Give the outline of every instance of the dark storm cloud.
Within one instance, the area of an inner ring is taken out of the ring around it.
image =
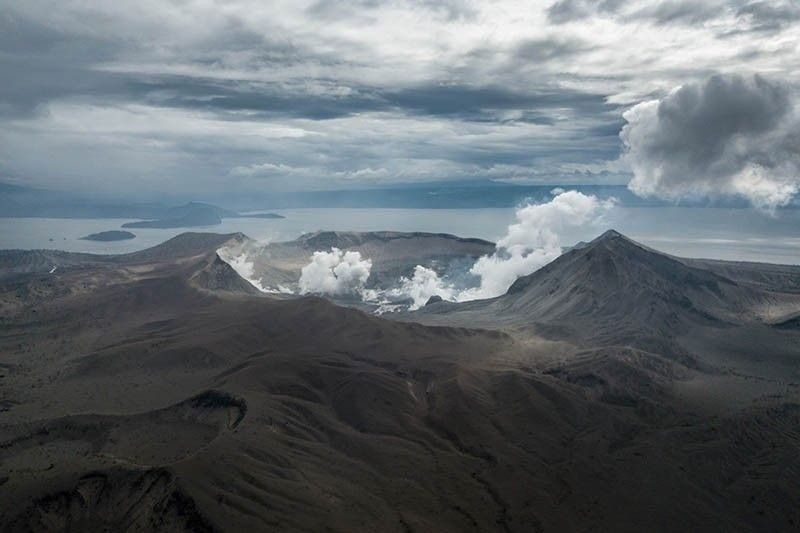
[[[697,24],[718,16],[725,7],[715,0],[664,0],[643,5],[639,3],[623,0],[558,0],[547,9],[548,17],[551,23],[560,24],[582,20],[595,16],[605,16],[631,20],[644,20],[658,25],[673,24]]]
[[[727,36],[748,32],[771,32],[778,31],[800,20],[800,3],[796,0],[759,0],[747,2],[746,0],[664,0],[657,2],[646,3],[627,0],[558,0],[549,7],[547,11],[549,21],[558,24],[582,20],[595,16],[606,16],[628,21],[644,21],[656,25],[700,25],[713,20],[728,17],[738,18],[742,26],[723,29],[719,36]]]
[[[0,116],[20,117],[32,114],[41,105],[61,96],[79,94],[102,94],[114,91],[113,87],[119,83],[114,77],[90,71],[91,64],[111,58],[120,50],[119,46],[105,40],[87,37],[77,38],[71,35],[37,23],[26,18],[3,14],[0,18],[0,105]]]
[[[262,114],[266,117],[279,116],[322,120],[345,117],[370,112],[398,112],[423,116],[444,116],[461,120],[484,122],[507,122],[511,120],[541,124],[552,124],[556,121],[547,114],[552,112],[601,113],[609,109],[603,95],[560,89],[532,88],[527,92],[519,92],[504,88],[440,84],[411,87],[395,90],[378,87],[349,88],[345,95],[336,93],[333,81],[329,80],[332,86],[329,92],[305,93],[304,88],[242,81],[205,79],[185,76],[164,76],[136,77],[107,74],[104,86],[109,91],[106,96],[123,98],[153,105],[204,110],[222,113],[244,111]],[[503,115],[509,112],[519,112],[512,118]]]
[[[516,58],[523,61],[543,62],[558,59],[567,58],[592,49],[590,44],[584,41],[576,39],[531,39],[522,42],[517,47],[515,53]]]
[[[340,19],[357,15],[370,16],[369,12],[386,4],[380,0],[352,0],[345,2],[338,0],[318,0],[306,9],[309,15],[326,19]],[[464,20],[473,18],[476,13],[469,3],[462,0],[407,0],[401,4],[408,8],[422,10],[448,21]]]
[[[102,39],[63,33],[21,17],[0,16],[0,73],[5,81],[0,87],[0,113],[17,117],[32,113],[41,105],[58,98],[71,97],[195,109],[224,113],[243,111],[279,116],[321,120],[352,116],[360,113],[396,111],[420,115],[445,116],[462,120],[506,123],[510,120],[544,125],[556,123],[548,113],[555,109],[591,113],[604,111],[603,95],[561,89],[531,88],[525,92],[492,86],[447,84],[421,85],[395,89],[377,86],[348,86],[343,94],[335,80],[318,79],[315,84],[323,88],[310,93],[303,85],[256,82],[244,79],[217,79],[194,76],[160,75],[132,72],[109,72],[93,68],[97,63],[109,60],[126,50],[110,36]],[[223,31],[195,45],[185,55],[193,64],[215,66],[225,52],[248,52],[245,67],[250,69],[285,68],[295,65],[318,64],[347,66],[343,60],[331,54],[322,54],[288,41],[271,41],[245,28],[235,19],[226,20]],[[518,44],[511,55],[513,63],[538,63],[575,55],[588,48],[587,43],[574,39],[531,39]],[[368,1],[354,4],[359,7],[378,5]],[[328,3],[320,2],[314,9],[322,9]],[[453,9],[463,4],[451,2]],[[516,112],[512,118],[507,112]]]
[[[758,205],[769,207],[786,203],[800,186],[800,123],[794,109],[794,96],[788,86],[756,76],[717,75],[701,84],[687,84],[658,101],[640,104],[625,113],[626,124],[621,135],[627,150],[626,155],[636,175],[630,187],[640,194],[675,198],[691,194],[741,194]]]
[[[2,14],[0,18],[0,51],[4,54],[23,54],[40,53],[52,50],[57,44],[66,42],[66,37],[53,29],[33,22],[24,18],[16,17],[9,14]]]
[[[76,98],[95,102],[142,103],[224,111],[247,110],[273,112],[288,116],[301,116],[311,118],[333,118],[372,108],[369,96],[354,95],[348,98],[305,97],[294,88],[271,87],[233,79],[216,80],[191,76],[155,75],[146,73],[109,71],[96,68],[98,64],[109,61],[122,54],[131,54],[135,45],[115,41],[111,35],[104,38],[64,33],[26,19],[6,15],[0,18],[0,115],[19,117],[33,114],[43,105],[55,99]],[[243,29],[238,22],[231,20],[224,26],[226,30],[195,46],[183,55],[195,65],[212,67],[219,64],[224,53],[248,52],[248,68],[283,68],[295,64],[334,64],[341,61],[329,54],[315,54],[293,43],[268,40],[254,32]]]
[[[723,8],[717,2],[705,0],[673,0],[660,2],[655,5],[645,7],[636,11],[630,15],[632,19],[643,19],[658,25],[679,24],[691,25],[696,24],[701,24],[720,15]]]
[[[595,16],[607,16],[630,20],[643,20],[657,25],[678,24],[699,24],[718,16],[725,10],[726,6],[716,0],[665,0],[644,5],[624,0],[604,0],[600,1],[584,0],[559,0],[548,8],[548,17],[551,22],[558,24],[580,20]]]
[[[303,118],[321,120],[345,117],[362,112],[385,110],[389,105],[368,89],[352,91],[345,95],[325,94],[307,94],[303,88],[245,81],[208,79],[184,76],[170,76],[130,80],[127,85],[131,95],[151,105],[204,110],[221,113],[244,111],[270,116]]]
[[[609,137],[617,137],[625,124],[624,120],[618,119],[610,122],[588,128],[586,132],[587,137],[596,137],[600,138]]]
[[[777,0],[773,1],[759,1],[751,2],[739,8],[737,15],[748,22],[752,31],[768,32],[772,32],[780,30],[785,27],[797,23],[800,19],[800,2],[793,0],[782,1]]]
[[[536,111],[569,110],[585,112],[601,112],[607,109],[603,95],[592,94],[562,89],[532,89],[528,92],[518,92],[498,87],[474,87],[459,85],[430,85],[410,88],[383,95],[388,103],[401,109],[406,109],[414,112],[432,115],[454,116],[466,119],[483,116],[487,113],[502,111]]]
[[[612,14],[618,11],[625,2],[625,0],[558,0],[547,9],[548,18],[552,23],[559,24],[584,19],[596,14]]]

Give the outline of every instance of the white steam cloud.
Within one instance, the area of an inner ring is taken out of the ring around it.
[[[250,258],[249,254],[253,246],[246,244],[238,243],[238,244],[226,246],[217,250],[218,256],[236,271],[238,275],[262,292],[277,292],[272,290],[268,287],[263,286],[259,279],[255,275],[255,264]]]
[[[758,208],[771,209],[788,204],[800,188],[800,116],[795,107],[796,94],[787,86],[758,76],[716,75],[701,84],[688,84],[675,89],[662,99],[642,102],[622,115],[627,122],[620,133],[626,152],[624,157],[635,175],[628,187],[639,196],[654,196],[672,200],[688,197],[711,197],[721,195],[736,195],[744,197]]]
[[[356,251],[343,251],[334,247],[330,252],[322,251],[314,252],[311,262],[302,268],[299,283],[299,289],[301,294],[315,293],[333,295],[361,295],[371,271],[372,263],[370,259],[362,259],[360,252]]]
[[[557,195],[549,202],[527,206],[517,210],[516,215],[517,222],[509,226],[506,235],[497,242],[497,249],[493,254],[479,258],[469,272],[480,277],[480,286],[462,291],[456,298],[460,301],[495,297],[505,293],[517,278],[531,273],[557,258],[562,252],[559,232],[568,227],[574,228],[597,222],[616,202],[612,199],[602,200],[593,195],[586,195],[577,191],[554,191]]]
[[[458,292],[453,285],[446,282],[440,278],[436,271],[421,265],[417,265],[411,278],[401,278],[401,287],[395,291],[395,295],[408,297],[412,299],[413,303],[409,306],[409,310],[415,310],[425,305],[431,297],[438,296],[445,300],[452,301],[457,299]]]

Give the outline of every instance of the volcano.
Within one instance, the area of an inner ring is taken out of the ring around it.
[[[796,302],[796,297],[731,279],[707,266],[703,268],[644,246],[612,229],[594,240],[570,250],[532,274],[517,279],[505,295],[492,299],[456,304],[443,302],[425,307],[419,314],[446,317],[441,323],[469,323],[492,327],[529,327],[543,331],[561,331],[563,336],[595,343],[641,345],[659,337],[671,337],[698,325],[742,324],[761,320],[769,305]]]

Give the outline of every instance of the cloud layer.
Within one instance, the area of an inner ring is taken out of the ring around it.
[[[675,200],[690,196],[741,195],[761,208],[773,208],[787,204],[800,188],[800,119],[794,102],[795,98],[789,86],[759,76],[717,75],[702,83],[691,83],[676,88],[663,98],[644,102],[633,107],[623,115],[627,123],[620,134],[626,150],[625,158],[635,174],[629,186],[637,194]]]
[[[144,191],[198,191],[352,188],[397,182],[490,179],[573,184],[580,169],[580,181],[607,180],[627,182],[626,170],[613,166],[619,155],[622,112],[638,102],[664,97],[673,86],[698,82],[719,70],[747,75],[763,71],[775,79],[791,79],[800,66],[796,24],[800,16],[796,1],[697,0],[627,1],[486,2],[401,0],[395,2],[304,0],[263,3],[255,0],[157,2],[153,1],[0,0],[0,178],[30,185],[137,193]]]

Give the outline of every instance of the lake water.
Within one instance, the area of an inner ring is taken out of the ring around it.
[[[133,229],[136,239],[108,243],[79,240],[85,235],[102,231],[119,229],[125,219],[78,219],[0,218],[0,249],[16,248],[31,249],[44,248],[107,254],[125,253],[153,246],[185,231],[206,231],[218,233],[242,232],[255,239],[266,241],[291,240],[305,232],[323,229],[364,231],[385,230],[439,232],[495,240],[504,235],[506,227],[514,221],[514,208],[484,209],[390,209],[308,208],[277,210],[286,219],[225,219],[222,224],[205,228],[181,229]],[[615,207],[602,222],[590,227],[566,231],[561,237],[565,247],[581,240],[590,240],[605,230],[613,228],[651,247],[680,256],[800,264],[800,210],[783,210],[772,216],[752,209],[661,207]]]

